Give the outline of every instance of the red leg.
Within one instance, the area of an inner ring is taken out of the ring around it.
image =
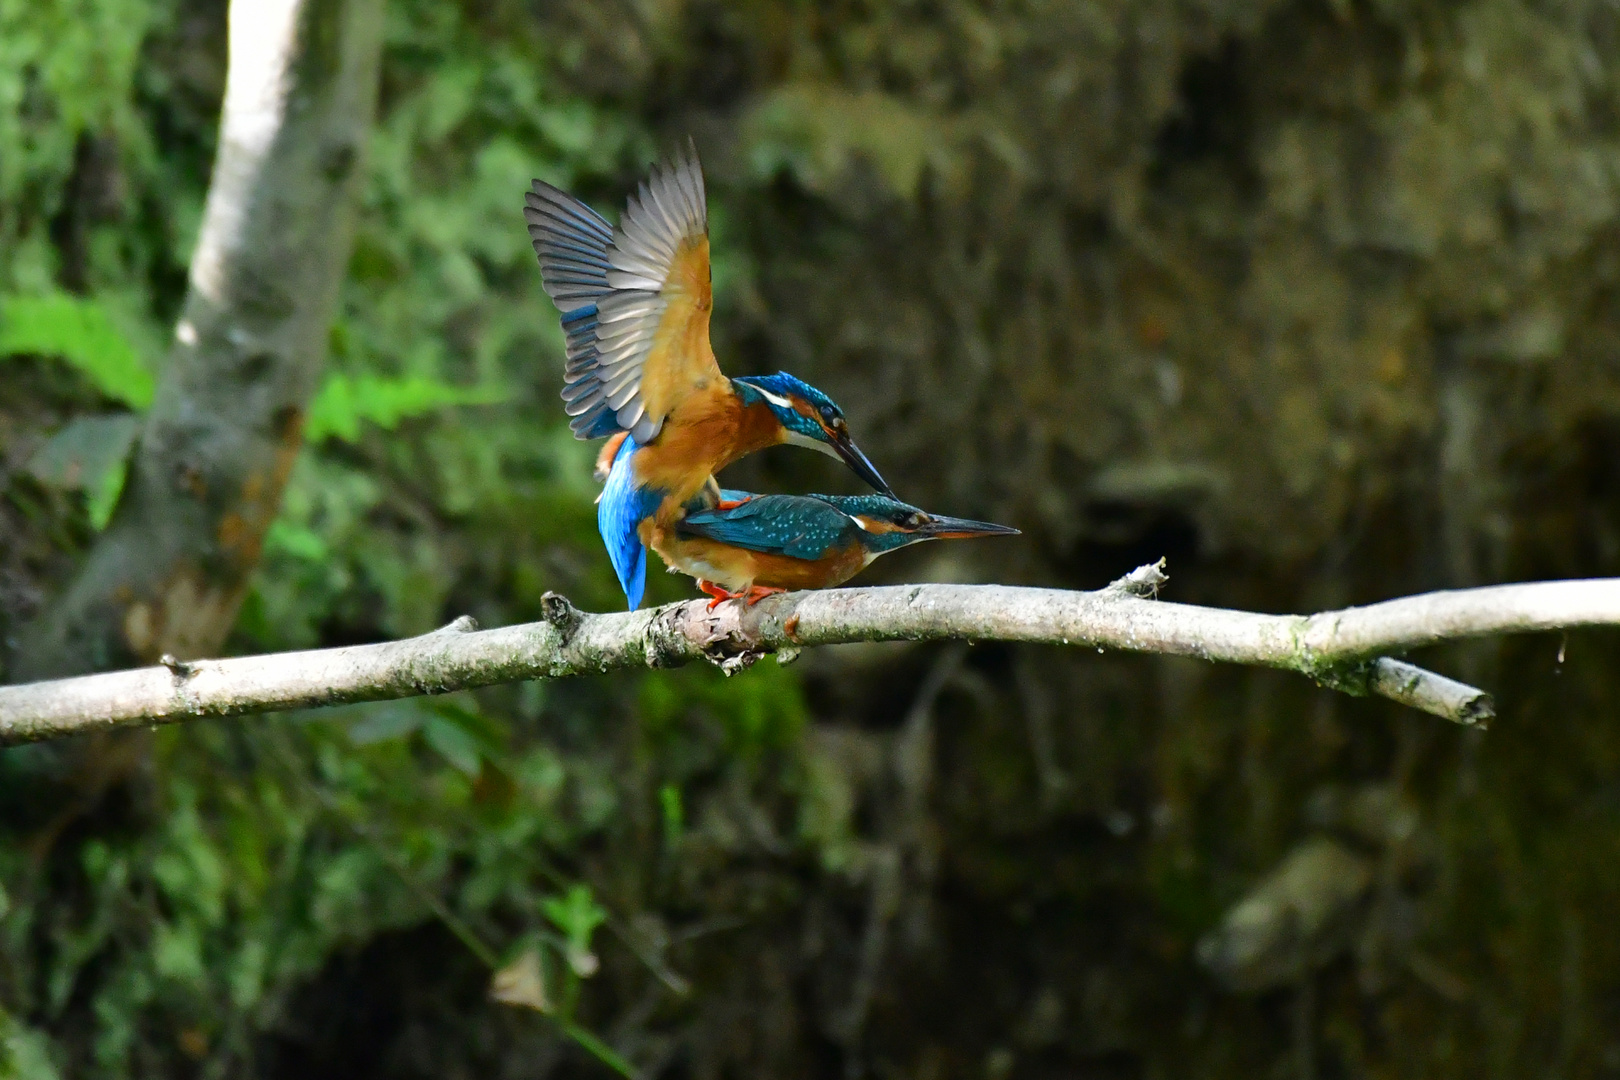
[[[703,579],[697,579],[696,583],[700,591],[712,597],[705,610],[711,611],[723,601],[729,599],[733,599],[740,595],[729,592],[722,587]]]
[[[745,591],[746,601],[749,606],[753,606],[767,596],[786,592],[786,588],[776,587],[752,586]]]
[[[718,501],[716,508],[720,510],[730,510],[738,507],[751,500],[754,496],[748,496],[743,499],[737,500],[723,500]]]

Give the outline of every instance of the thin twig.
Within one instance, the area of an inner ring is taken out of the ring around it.
[[[1494,702],[1489,694],[1468,685],[1437,674],[1403,661],[1385,657],[1374,661],[1369,677],[1369,690],[1373,693],[1467,725],[1484,725],[1494,714]]]
[[[1489,717],[1489,699],[1483,692],[1408,665],[1381,665],[1380,657],[1453,639],[1620,623],[1620,579],[1548,582],[1437,592],[1310,616],[1268,615],[1151,600],[1163,577],[1157,565],[1142,568],[1108,588],[1089,593],[993,585],[917,585],[804,592],[768,598],[752,608],[729,602],[710,611],[701,599],[633,613],[584,614],[558,595],[545,598],[543,621],[492,630],[439,633],[383,644],[194,662],[0,688],[0,743],[19,743],[145,722],[156,723],[442,693],[519,680],[563,677],[635,667],[670,667],[705,658],[734,671],[775,650],[862,641],[953,639],[1040,643],[1179,655],[1296,671],[1351,694],[1378,694],[1465,724]]]

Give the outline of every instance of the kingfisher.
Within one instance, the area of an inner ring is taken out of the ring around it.
[[[534,180],[523,211],[541,268],[543,285],[559,310],[567,344],[563,397],[573,433],[581,439],[611,437],[598,464],[610,465],[610,478],[599,501],[598,526],[631,609],[643,596],[646,553],[640,537],[641,524],[656,515],[668,525],[681,516],[692,497],[715,490],[714,473],[750,452],[784,443],[808,446],[844,461],[867,485],[892,496],[892,490],[852,438],[843,412],[827,395],[789,374],[726,378],[716,363],[709,336],[712,292],[704,178],[694,144],[650,171],[615,228],[583,202],[543,181]]]
[[[884,554],[927,540],[1019,535],[1019,530],[997,524],[932,514],[885,495],[756,495],[734,490],[722,490],[716,506],[687,506],[685,515],[673,521],[649,520],[643,528],[644,539],[673,569],[696,577],[698,588],[711,597],[709,610],[725,599],[743,599],[751,606],[765,596],[793,589],[820,589],[842,584]]]

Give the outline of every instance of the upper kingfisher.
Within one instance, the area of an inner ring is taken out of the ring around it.
[[[712,295],[704,179],[693,144],[684,154],[650,172],[616,228],[581,201],[540,180],[533,181],[524,212],[546,289],[561,313],[568,346],[563,396],[575,435],[584,439],[612,436],[600,462],[614,470],[599,502],[598,524],[631,609],[639,605],[644,589],[647,534],[654,516],[672,523],[695,495],[716,490],[712,475],[749,452],[784,443],[806,445],[839,458],[874,489],[893,492],[851,437],[842,411],[825,394],[788,374],[728,379],[717,367],[709,336]]]
[[[750,605],[767,595],[792,589],[825,588],[842,584],[880,556],[926,540],[1020,534],[1017,529],[990,523],[931,514],[887,496],[757,495],[726,489],[717,507],[691,506],[683,519],[652,522],[650,544],[672,568],[696,577],[699,589],[711,596],[710,610],[724,599],[745,598]]]

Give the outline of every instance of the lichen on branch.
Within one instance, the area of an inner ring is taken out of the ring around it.
[[[710,661],[731,673],[772,652],[849,642],[962,640],[1037,643],[1176,655],[1295,671],[1351,693],[1372,693],[1467,725],[1485,722],[1494,708],[1484,692],[1383,655],[1448,640],[1493,634],[1620,623],[1620,579],[1534,583],[1431,593],[1310,616],[1269,615],[1164,602],[1153,598],[1165,579],[1161,563],[1143,567],[1102,590],[1086,592],[994,585],[910,585],[797,593],[768,598],[754,606],[689,601],[644,611],[584,614],[562,597],[548,593],[540,622],[482,631],[466,616],[429,635],[380,644],[183,663],[167,656],[160,666],[0,688],[0,743],[19,743],[140,723],[168,722],[451,692],[507,682]]]

